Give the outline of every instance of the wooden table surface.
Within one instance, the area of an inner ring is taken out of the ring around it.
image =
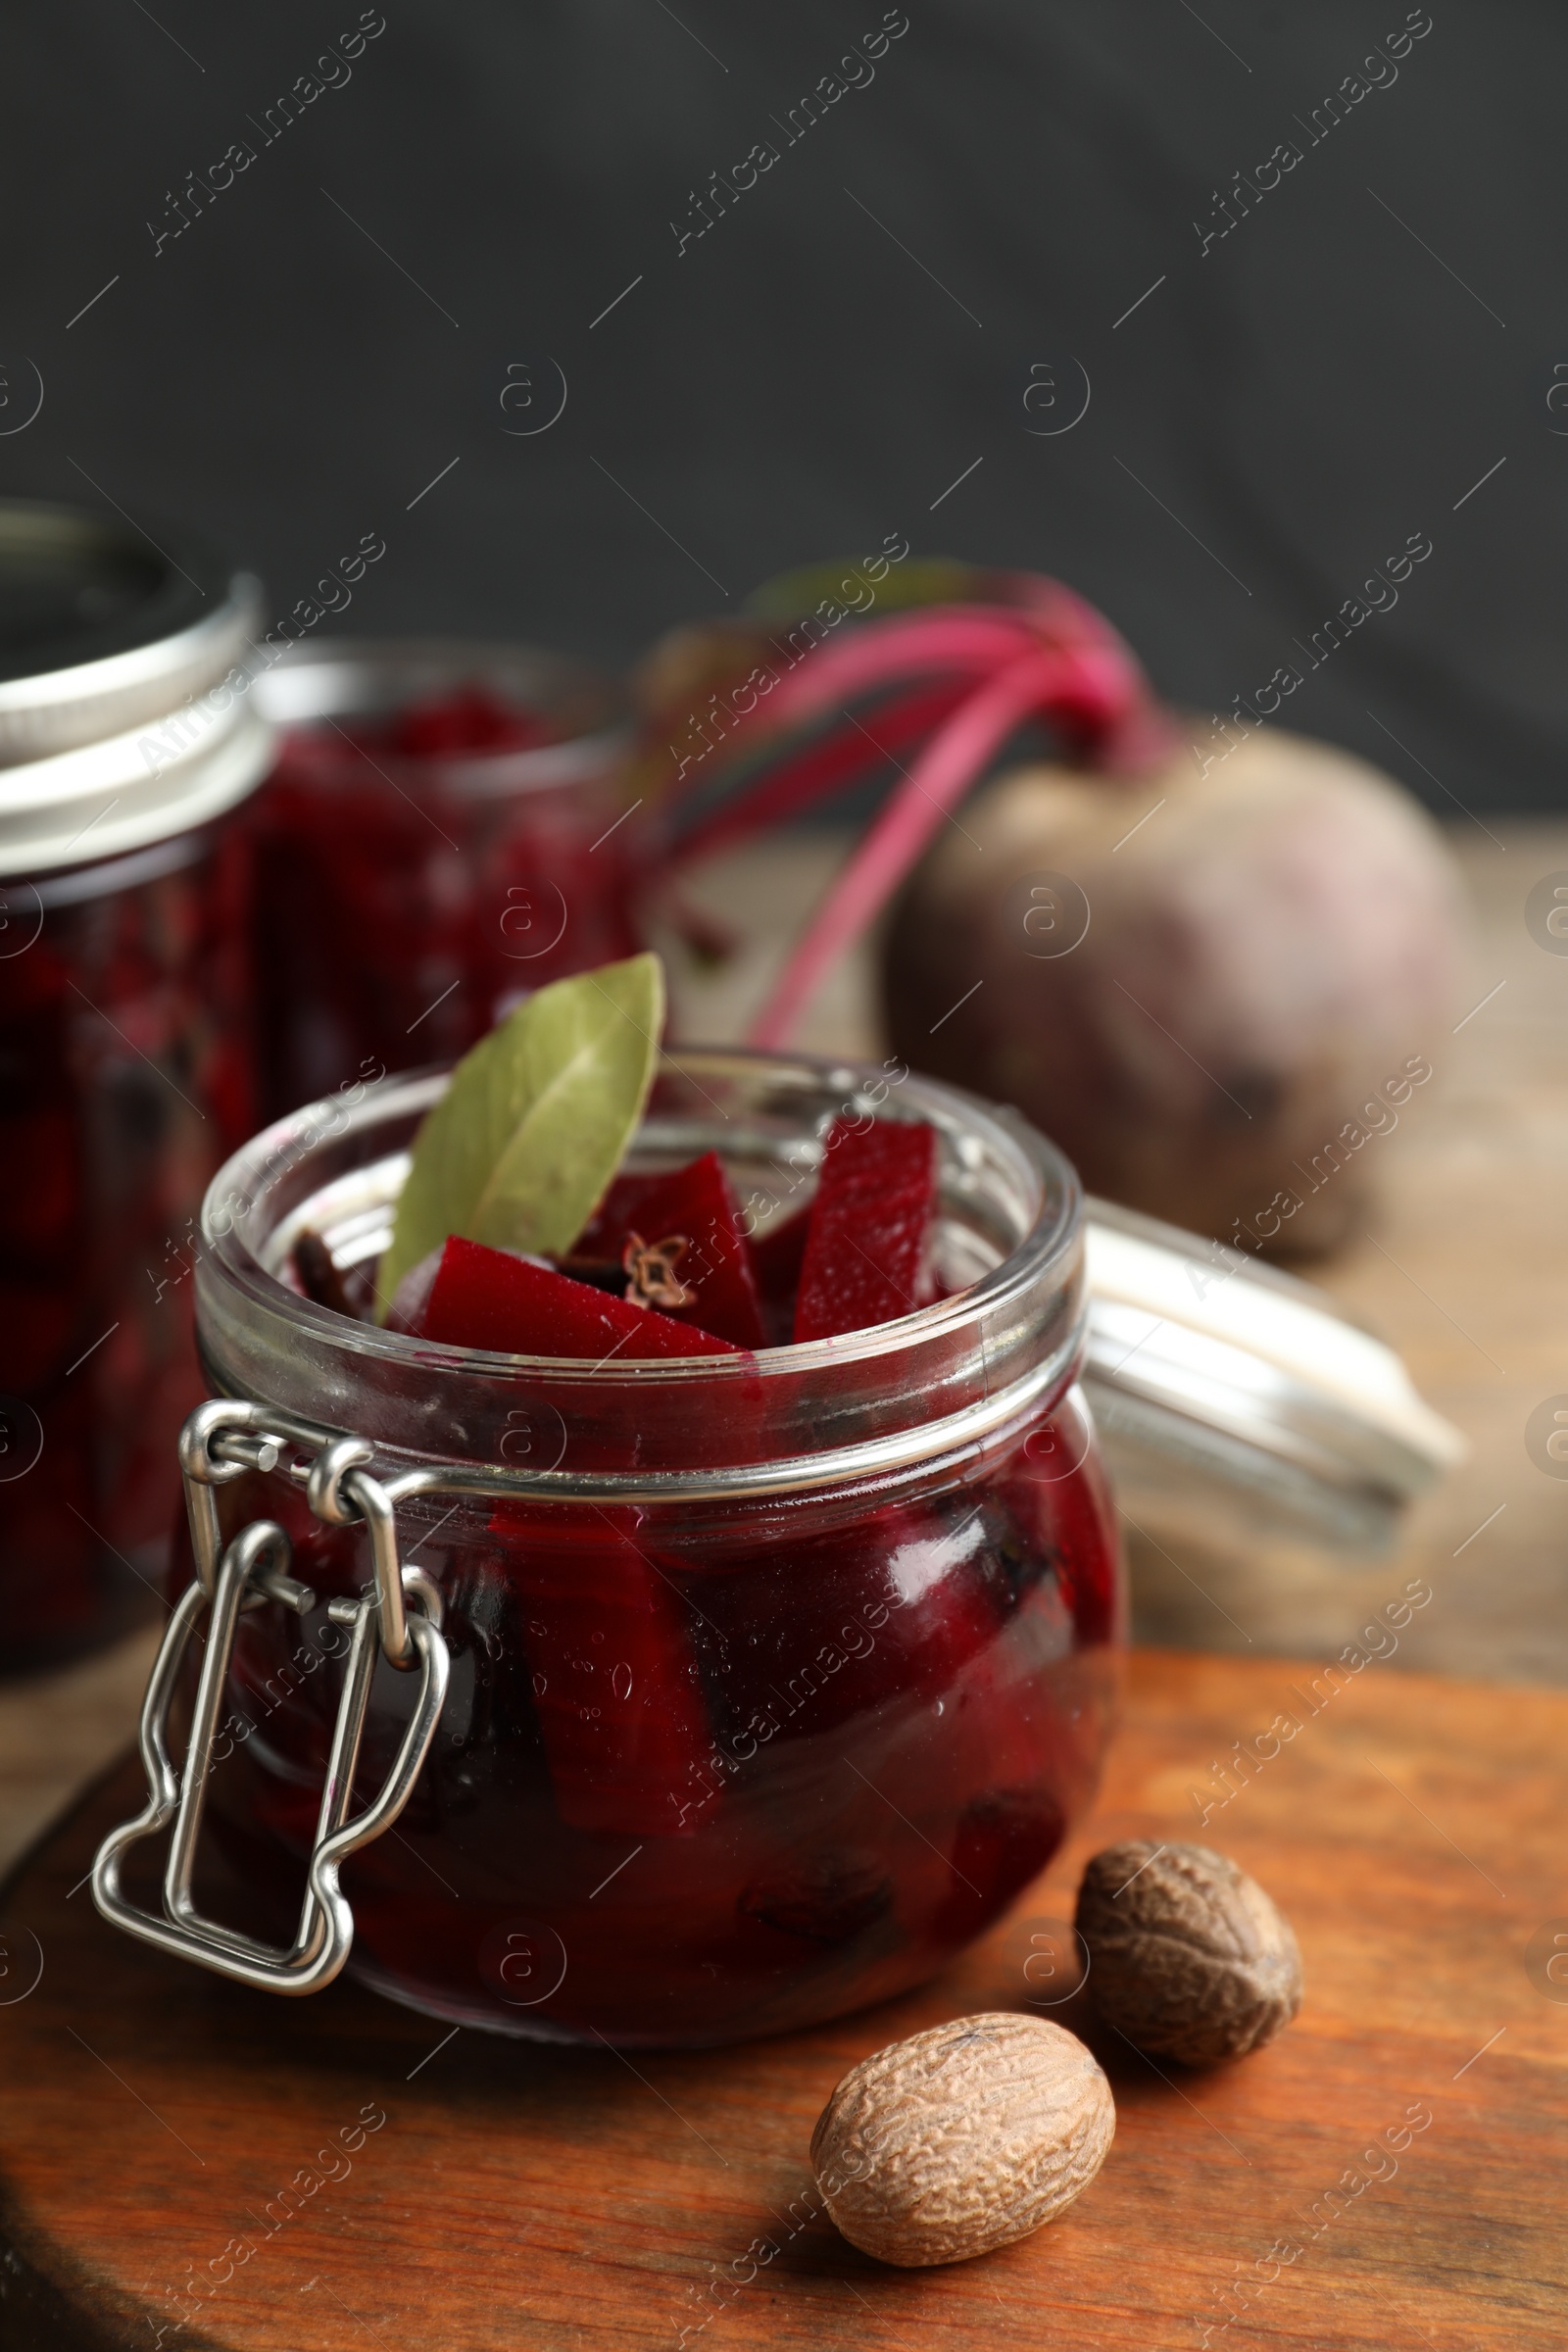
[[[127,2352],[166,2344],[273,2352],[672,2352],[701,2343],[716,2352],[947,2352],[959,2346],[1134,2352],[1274,2344],[1299,2352],[1527,2352],[1568,2340],[1568,1988],[1545,1974],[1550,1935],[1567,1936],[1568,1694],[1443,1682],[1375,1665],[1319,1711],[1204,1833],[1262,1881],[1294,1919],[1307,1988],[1298,2023],[1272,2047],[1227,2070],[1163,2076],[1096,2034],[1118,2103],[1117,2138],[1098,2181],[1059,2222],[1017,2247],[946,2271],[893,2273],[847,2247],[820,2213],[806,2155],[813,2120],[841,2073],[886,2041],[957,2014],[1028,2006],[1024,1961],[1068,1914],[1083,1856],[1115,1837],[1192,1835],[1189,1788],[1209,1759],[1291,1705],[1289,1665],[1142,1652],[1100,1812],[998,1934],[923,1991],[814,2031],[719,2054],[576,2052],[456,2033],[343,1983],[306,2001],[251,1993],[136,1945],[100,1922],[78,1883],[100,1830],[135,1803],[135,1775],[124,1770],[20,1874],[3,1905],[8,1999],[0,2003],[0,2337],[10,2352]],[[1050,2014],[1093,2034],[1078,1999]]]

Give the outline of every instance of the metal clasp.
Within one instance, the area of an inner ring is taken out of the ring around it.
[[[355,1921],[337,1881],[342,1861],[383,1834],[401,1815],[427,1755],[446,1695],[450,1667],[440,1592],[427,1576],[399,1562],[392,1498],[367,1469],[374,1450],[357,1438],[333,1438],[252,1404],[213,1399],[189,1416],[179,1447],[198,1574],[173,1610],[143,1702],[139,1740],[149,1796],[141,1814],[104,1839],[92,1871],[94,1901],[106,1919],[157,1947],[262,1989],[291,1994],[315,1992],[339,1975],[352,1945]],[[298,1929],[288,1950],[264,1944],[198,1914],[190,1887],[222,1700],[240,1614],[270,1598],[303,1615],[316,1605],[315,1592],[289,1575],[289,1538],[274,1521],[253,1521],[221,1552],[214,1488],[249,1470],[272,1471],[292,1446],[312,1458],[288,1464],[318,1517],[334,1526],[364,1520],[370,1537],[375,1585],[358,1600],[334,1599],[327,1613],[352,1633]],[[378,1646],[392,1664],[420,1675],[414,1709],[387,1780],[374,1801],[351,1822],[347,1818]],[[121,1864],[129,1847],[162,1832],[174,1820],[165,1876],[162,1918],[131,1903],[120,1890]],[[186,1648],[204,1615],[210,1619],[183,1772],[177,1774],[167,1745],[169,1714]]]

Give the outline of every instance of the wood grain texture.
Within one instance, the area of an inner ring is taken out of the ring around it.
[[[4,2116],[0,2340],[10,2352],[122,2352],[164,2344],[268,2352],[678,2352],[679,2346],[945,2352],[959,2345],[1150,2352],[1210,2344],[1502,2352],[1565,2341],[1568,2010],[1525,1965],[1532,1932],[1568,1911],[1562,1842],[1568,1696],[1443,1682],[1373,1665],[1310,1713],[1294,1664],[1146,1653],[1134,1658],[1127,1716],[1099,1814],[990,1941],[922,1992],[805,2034],[714,2055],[581,2053],[459,2034],[345,1984],[298,2003],[249,1993],[140,1948],[99,1922],[79,1882],[101,1829],[132,1808],[137,1779],[121,1770],[23,1870],[5,1898],[5,1988],[25,1984],[35,1936],[45,1963],[36,1989],[0,2007]],[[1289,1913],[1302,1944],[1307,1991],[1300,2018],[1278,2043],[1235,2067],[1167,2080],[1089,2028],[1080,2001],[1040,2012],[1091,2033],[1116,2089],[1118,2136],[1099,2180],[1061,2220],[1026,2242],[954,2270],[892,2274],[847,2246],[819,2214],[806,2154],[817,2113],[844,2071],[886,2041],[967,2011],[1026,2006],[1025,1960],[1066,1916],[1086,1852],[1116,1838],[1200,1836],[1256,1876]],[[1189,1788],[1286,1709],[1302,1729],[1199,1830]],[[1362,2153],[1408,2131],[1410,2111],[1431,2120],[1373,2164]]]

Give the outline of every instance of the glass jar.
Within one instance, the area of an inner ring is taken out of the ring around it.
[[[661,1168],[717,1148],[760,1230],[805,1198],[834,1117],[918,1116],[941,1135],[940,1301],[885,1327],[749,1356],[590,1364],[469,1351],[391,1334],[315,1306],[291,1288],[292,1244],[307,1227],[323,1237],[352,1294],[366,1295],[416,1130],[446,1077],[396,1080],[276,1124],[228,1164],[208,1194],[197,1281],[202,1349],[219,1402],[186,1444],[203,1573],[228,1544],[189,1771],[242,1905],[221,1927],[198,1925],[176,1884],[159,1918],[119,1891],[119,1856],[172,1808],[121,1831],[100,1856],[97,1899],[122,1926],[248,1981],[306,1990],[327,1971],[308,1902],[288,1984],[254,1958],[287,1933],[307,1874],[326,1906],[321,1838],[343,1816],[322,1804],[347,1652],[384,1569],[373,1523],[394,1532],[410,1595],[425,1578],[419,1674],[377,1667],[363,1723],[357,1805],[384,1784],[407,1801],[396,1834],[364,1845],[344,1871],[356,1976],[430,2015],[516,2035],[652,2045],[718,2042],[790,2028],[883,1997],[926,1977],[992,1924],[1046,1864],[1093,1795],[1115,1706],[1122,1612],[1113,1517],[1076,1380],[1085,1327],[1079,1191],[1071,1169],[1044,1140],[943,1085],[807,1060],[710,1051],[689,1053],[659,1084],[632,1164]],[[183,1637],[176,1630],[153,1694],[155,1750]],[[431,1680],[436,1640],[450,1661],[444,1698]],[[197,1584],[179,1603],[191,1627],[207,1606]]]
[[[619,692],[589,669],[536,649],[464,643],[330,641],[294,650],[256,679],[259,707],[285,731],[276,766],[254,808],[262,1116],[269,1119],[343,1084],[368,1062],[383,1071],[461,1054],[529,991],[554,978],[635,952],[629,903],[634,858],[616,780],[625,741]]]
[[[0,1593],[7,1626],[0,1674],[51,1664],[104,1642],[155,1607],[178,1488],[169,1449],[201,1389],[190,1334],[197,1218],[207,1181],[254,1121],[247,1051],[246,859],[228,813],[261,777],[270,738],[229,669],[256,624],[258,588],[198,544],[171,535],[167,556],[116,521],[63,508],[0,505]]]
[[[1086,1257],[1091,1305],[1084,1384],[1114,1487],[1127,1540],[1135,1640],[1180,1647],[1318,1656],[1358,1639],[1379,1602],[1399,1598],[1390,1583],[1412,1504],[1467,1453],[1464,1439],[1420,1398],[1399,1356],[1323,1291],[1245,1253],[1093,1198],[1086,1203]]]

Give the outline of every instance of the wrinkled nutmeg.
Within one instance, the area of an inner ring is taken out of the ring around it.
[[[967,2260],[1024,2236],[1055,2218],[1094,2180],[1112,2140],[1116,2114],[1106,2078],[1091,2053],[1070,2032],[1049,2021],[999,2012],[960,2019],[891,2045],[867,2058],[841,2081],[818,2121],[811,2142],[811,2165],[833,2220],[848,2241],[884,2262],[910,2268]]]
[[[1090,1954],[1088,1991],[1097,2013],[1143,2052],[1200,2066],[1247,2054],[1270,2041],[1295,2018],[1300,2004],[1302,1978],[1298,1948],[1290,1924],[1262,1888],[1226,1857],[1200,1845],[1135,1840],[1104,1848],[1088,1863],[1077,1899],[1076,1924]]]

